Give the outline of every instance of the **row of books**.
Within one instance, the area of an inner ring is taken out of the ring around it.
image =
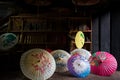
[[[21,31],[22,30],[27,31],[25,30],[30,31],[32,30],[37,31],[45,30],[49,31],[64,30],[65,30],[66,25],[67,23],[65,21],[57,20],[58,19],[54,20],[50,20],[48,21],[43,19],[43,20],[38,19],[40,18],[35,19],[37,18],[33,19],[35,18],[29,18],[31,19],[27,18],[23,19],[19,18],[11,18],[10,22],[9,20],[10,24],[9,22],[10,28],[10,30],[17,31]]]
[[[20,30],[27,31],[54,31],[58,30],[56,31],[65,30],[65,27],[67,26],[57,24],[53,24],[39,23],[26,23],[22,25],[15,25],[15,23],[12,27],[12,24],[10,30],[17,31],[22,31]]]
[[[34,35],[28,34],[17,34],[17,37],[19,41],[17,42],[20,44],[65,44],[66,42],[66,37],[64,36],[60,36],[58,35],[59,36],[55,35],[57,36],[47,35],[42,34],[40,35],[41,34],[37,35],[32,34]]]

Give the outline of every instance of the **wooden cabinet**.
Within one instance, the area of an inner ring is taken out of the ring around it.
[[[92,29],[91,18],[72,17],[53,17],[29,16],[11,16],[9,19],[9,23],[8,32],[12,32],[16,34],[17,35],[19,40],[18,45],[18,49],[21,49],[18,51],[22,51],[27,50],[33,48],[48,48],[53,50],[56,49],[63,49],[69,51],[76,48],[75,45],[74,41],[74,37],[77,31],[82,30],[84,32],[85,36],[85,43],[84,48],[85,48],[90,51],[92,50]]]
[[[92,18],[88,17],[70,17],[68,21],[69,33],[69,37],[71,38],[70,45],[70,51],[71,51],[76,48],[76,46],[74,40],[75,36],[78,31],[82,31],[84,33],[85,37],[85,43],[83,47],[85,49],[86,49],[91,52],[92,50]]]

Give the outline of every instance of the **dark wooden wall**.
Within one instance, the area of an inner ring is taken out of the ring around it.
[[[92,40],[93,44],[93,52],[100,51],[98,50],[103,51],[111,52],[110,51],[110,12],[108,11],[103,14],[102,13],[97,16],[94,18],[93,19],[93,28],[92,26],[93,31],[92,36],[93,34],[93,42]]]
[[[118,70],[120,70],[120,9],[119,8],[120,6],[114,6],[111,11],[111,53],[116,57],[118,64]]]

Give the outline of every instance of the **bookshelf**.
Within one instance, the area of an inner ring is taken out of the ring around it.
[[[86,50],[92,51],[92,22],[91,18],[81,17],[53,17],[35,16],[11,16],[9,19],[9,21],[8,32],[12,32],[16,34],[17,35],[19,39],[18,43],[20,50],[20,51],[24,51],[33,48],[48,48],[53,50],[58,49],[63,49],[69,51],[70,51],[76,48],[74,41],[75,33],[76,35],[77,31],[82,30],[85,35],[85,43],[83,48],[88,49]]]
[[[63,49],[67,50],[67,32],[65,28],[66,28],[66,22],[65,24],[66,20],[65,22],[66,19],[62,18],[46,17],[30,16],[11,16],[9,20],[9,23],[8,32],[12,32],[16,34],[17,35],[19,39],[18,44],[22,46],[22,51],[27,50],[33,48],[49,48],[53,50],[56,49]]]

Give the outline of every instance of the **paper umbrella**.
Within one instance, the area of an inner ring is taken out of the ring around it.
[[[94,53],[92,58],[91,65],[91,72],[98,75],[103,76],[110,76],[111,75],[116,71],[117,67],[117,62],[114,56],[111,54],[107,52],[101,51],[97,51],[99,52]]]
[[[82,48],[84,45],[85,41],[85,37],[83,32],[82,31],[78,31],[76,34],[75,39],[75,44],[77,48]]]
[[[12,33],[5,33],[1,35],[0,38],[0,49],[3,50],[8,50],[16,45],[18,41],[18,39],[16,35]]]
[[[43,49],[31,49],[26,52],[24,53],[23,54],[21,57],[20,62],[20,67],[24,75],[30,79],[35,80],[45,80],[51,77],[55,71],[56,67],[55,61],[53,57],[50,53]]]
[[[91,56],[91,54],[88,50],[84,49],[75,49],[71,51],[71,55],[78,54],[79,54],[83,56],[84,56],[88,61]]]
[[[81,78],[87,77],[90,73],[90,65],[88,60],[84,57],[78,54],[74,54],[76,55],[72,55],[69,59],[67,65],[68,68],[70,73],[75,76]]]
[[[68,71],[67,64],[68,59],[70,58],[70,55],[67,51],[59,49],[57,50],[55,50],[50,53],[53,55],[53,56],[56,62],[56,72],[64,72]]]

